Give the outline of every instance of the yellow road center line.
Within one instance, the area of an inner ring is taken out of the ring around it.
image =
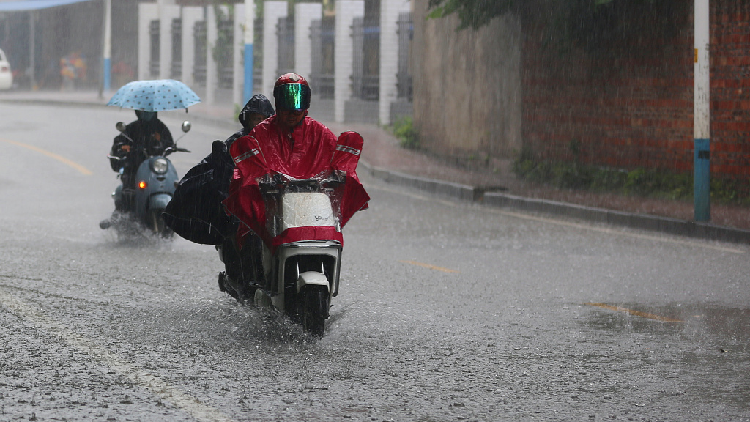
[[[583,305],[598,307],[615,311],[620,312],[624,312],[632,315],[637,316],[644,318],[656,320],[664,322],[684,322],[683,320],[675,319],[640,311],[634,310],[627,308],[605,304],[606,303],[586,303]]]
[[[49,157],[59,161],[65,164],[74,168],[84,175],[89,175],[93,174],[90,170],[66,158],[52,152],[30,145],[15,141],[0,138],[0,141],[2,141],[22,147],[41,153]]]
[[[444,272],[449,273],[458,273],[458,271],[442,267],[440,267],[429,264],[413,261],[402,260],[398,262],[414,265],[419,266],[430,269]]]

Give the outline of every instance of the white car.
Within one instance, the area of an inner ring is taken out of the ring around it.
[[[7,59],[7,57],[4,52],[0,49],[0,90],[5,89],[10,89],[12,85],[12,76],[10,64]]]

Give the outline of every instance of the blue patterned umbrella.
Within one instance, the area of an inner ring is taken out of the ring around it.
[[[185,108],[198,103],[201,101],[197,94],[182,82],[170,79],[157,80],[134,81],[122,86],[110,100],[107,105],[146,111],[164,111]]]

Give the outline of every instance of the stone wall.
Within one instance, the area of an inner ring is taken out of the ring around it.
[[[511,157],[521,146],[521,90],[520,79],[521,35],[519,21],[513,17],[496,18],[491,24],[478,31],[469,30],[456,32],[458,22],[455,17],[426,20],[427,0],[414,0],[414,36],[412,49],[413,89],[413,122],[420,135],[420,146],[438,155],[464,159],[475,159],[481,163],[492,163],[494,159]]]

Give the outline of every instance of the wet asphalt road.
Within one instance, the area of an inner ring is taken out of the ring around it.
[[[110,194],[117,182],[105,157],[115,133],[114,122],[132,120],[133,111],[96,108],[52,108],[0,104],[0,420],[109,420],[113,421],[276,420],[446,421],[544,420],[750,421],[750,247],[692,240],[440,200],[361,175],[372,199],[370,210],[357,214],[346,228],[341,293],[335,300],[325,337],[317,342],[274,313],[240,305],[218,290],[215,277],[222,267],[212,247],[192,244],[180,238],[170,242],[148,239],[123,241],[97,226],[113,210]],[[170,156],[181,175],[210,151],[210,140],[226,137],[237,128],[197,125],[178,144],[194,152]],[[175,135],[185,113],[161,113]]]

